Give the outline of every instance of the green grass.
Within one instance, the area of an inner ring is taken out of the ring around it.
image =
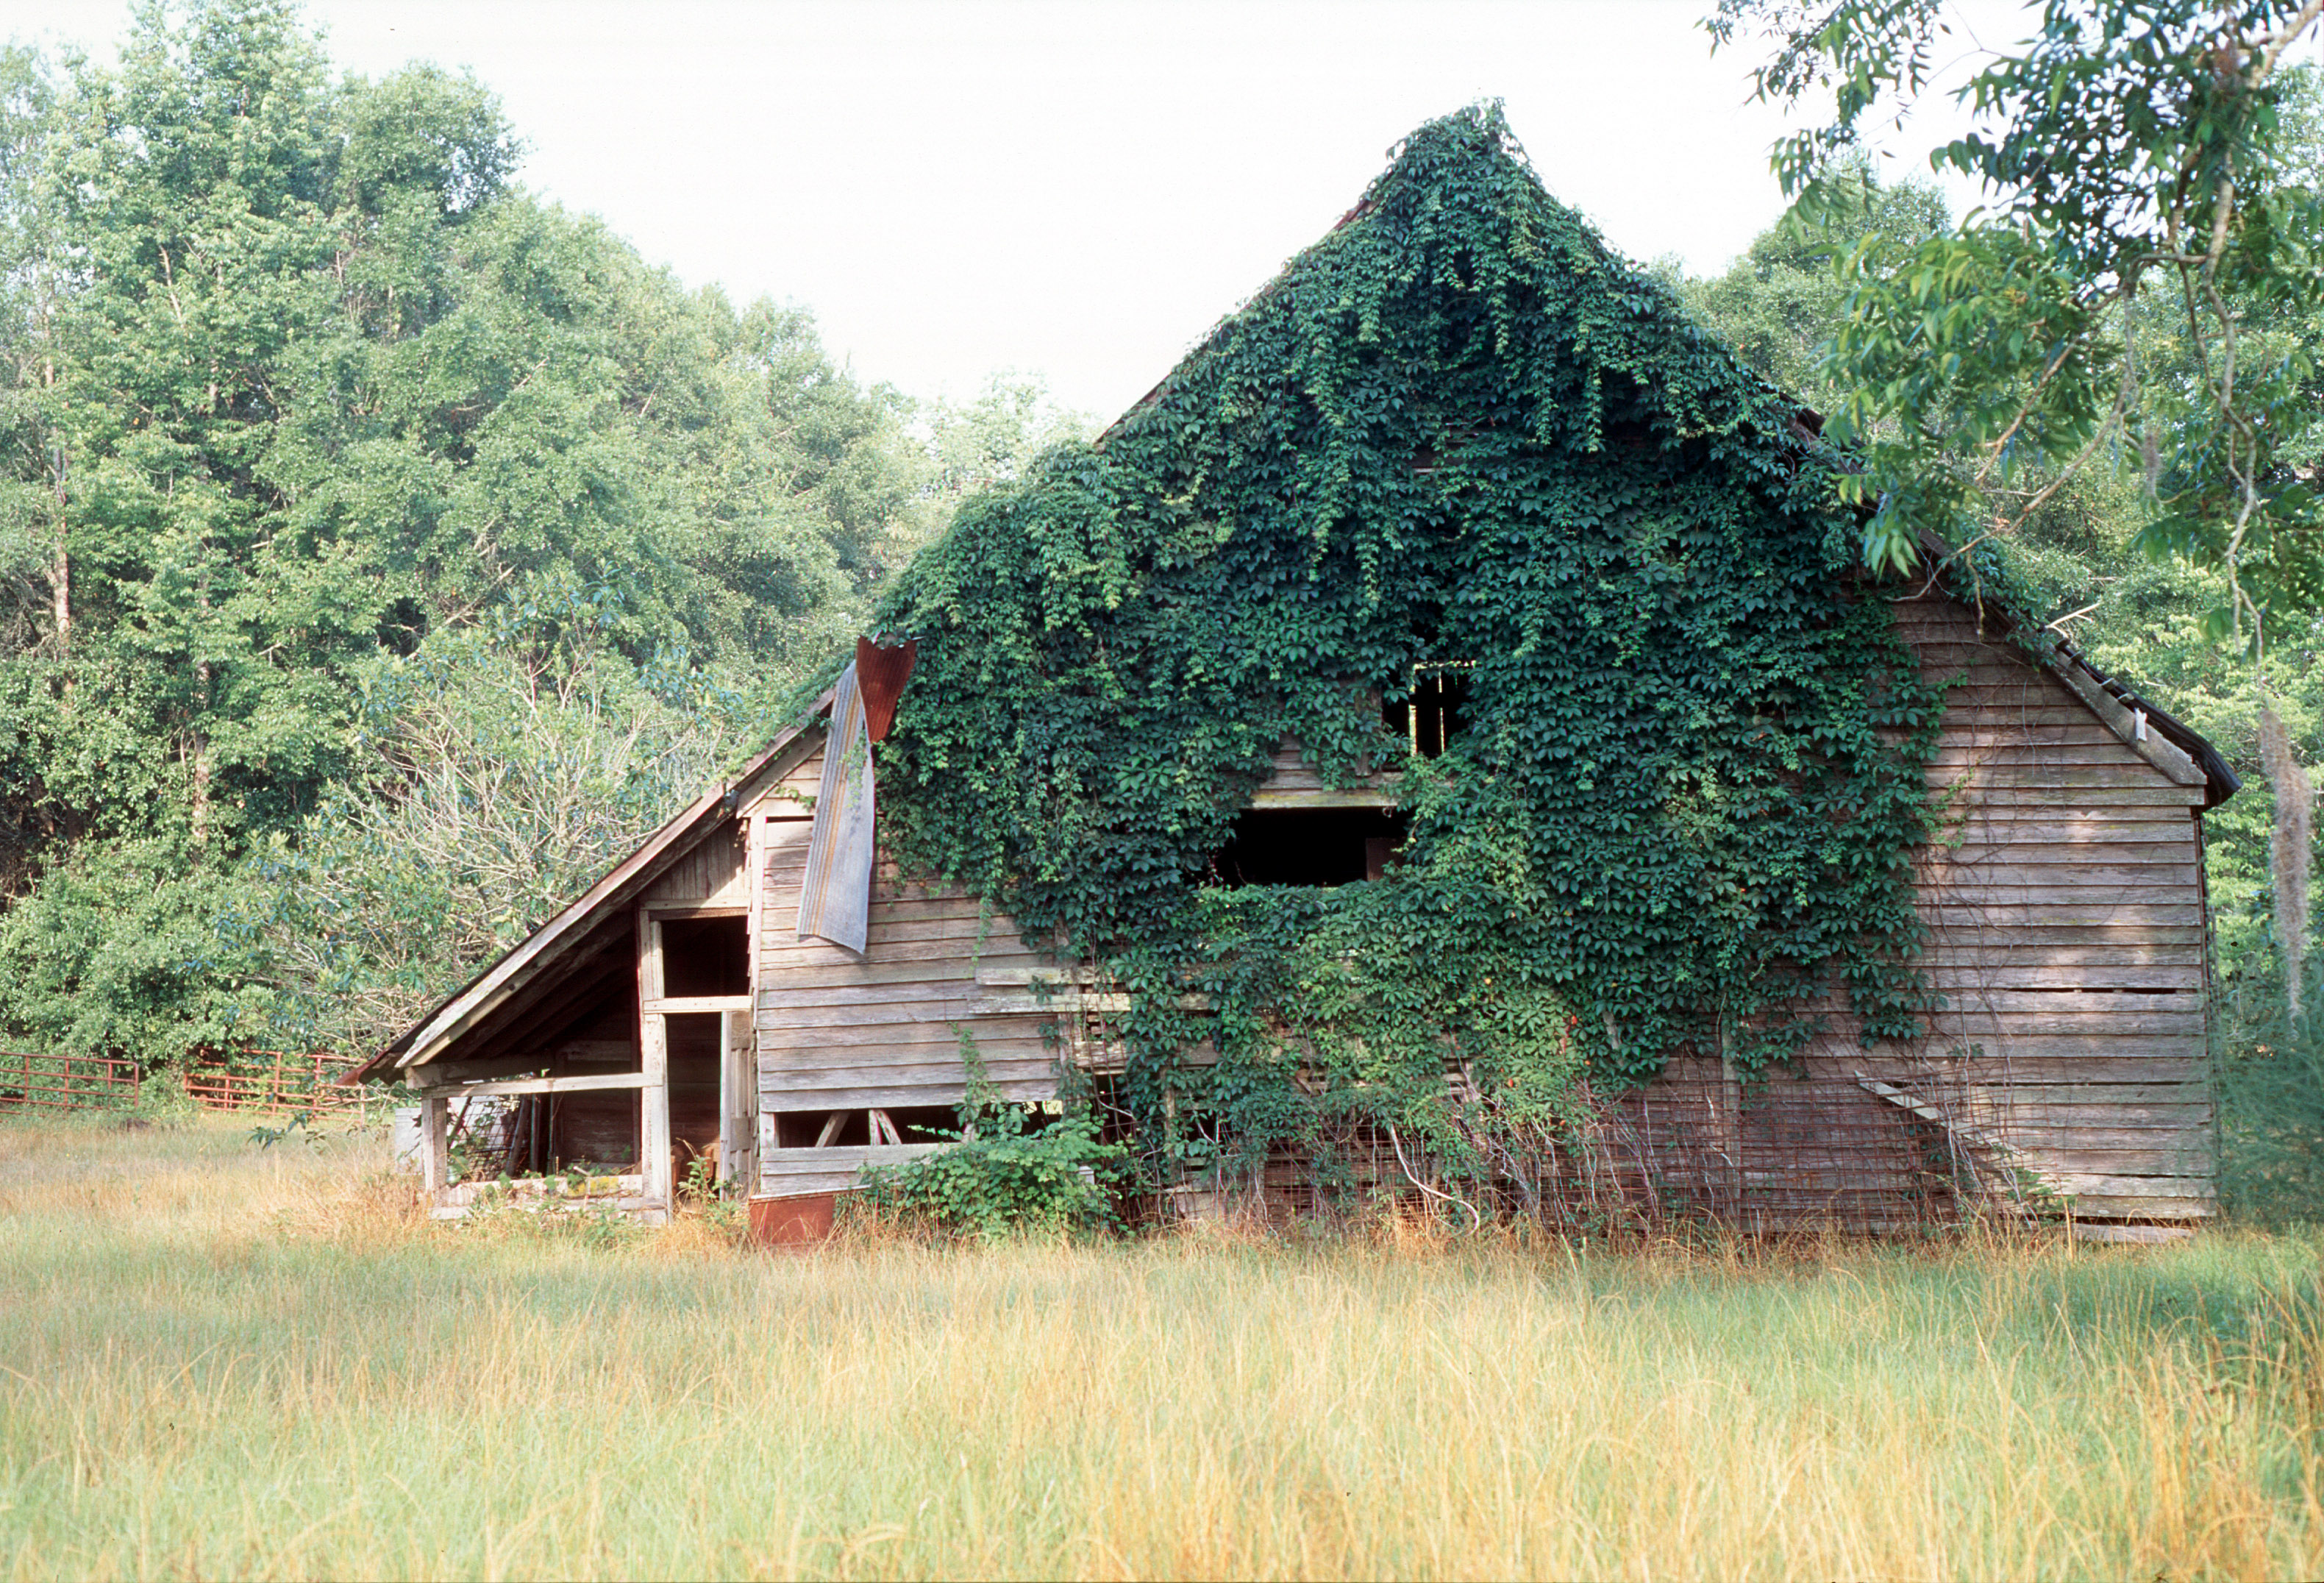
[[[2314,1239],[2227,1235],[2160,1251],[1989,1246],[1911,1252],[1853,1245],[1609,1254],[1405,1232],[1299,1246],[1195,1236],[1120,1246],[934,1250],[872,1240],[804,1256],[735,1253],[696,1226],[593,1241],[502,1220],[455,1230],[412,1215],[371,1139],[259,1151],[217,1123],[138,1132],[0,1123],[0,1575],[83,1577],[1186,1575],[1680,1577],[2296,1577],[2324,1573],[2324,1343]]]

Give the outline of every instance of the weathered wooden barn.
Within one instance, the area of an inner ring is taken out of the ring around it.
[[[2188,1223],[2212,1213],[2214,1170],[2201,815],[2237,788],[2213,748],[2061,643],[2032,640],[1998,605],[1963,600],[1932,579],[1851,595],[1887,604],[1898,635],[1944,701],[1927,784],[1944,810],[1940,836],[1914,853],[1913,879],[1925,940],[1917,960],[1938,1003],[1919,1038],[1867,1043],[1839,1001],[1784,1076],[1748,1085],[1714,1055],[1682,1056],[1615,1106],[1582,1168],[1627,1190],[1750,1222],[1895,1226],[1932,1213],[1971,1185],[2000,1198],[2061,1205],[2096,1223]],[[1121,1060],[1108,1019],[1120,1006],[1085,965],[1036,948],[989,900],[877,860],[859,950],[799,931],[802,885],[823,883],[816,811],[879,755],[866,748],[826,764],[826,741],[861,730],[844,684],[734,776],[672,820],[582,897],[374,1059],[356,1078],[404,1080],[421,1096],[426,1185],[438,1208],[456,1212],[486,1182],[586,1161],[617,1167],[620,1201],[646,1215],[668,1212],[681,1162],[714,1157],[721,1178],[764,1196],[844,1190],[863,1166],[912,1159],[965,1093],[964,1037],[1006,1097],[1051,1099],[1069,1066],[1102,1077]],[[1242,811],[1306,823],[1309,849],[1339,851],[1335,872],[1243,875],[1248,883],[1367,884],[1381,875],[1403,789],[1394,773],[1323,774],[1286,738]],[[453,1137],[487,1098],[503,1118],[461,1153]],[[1411,733],[1452,727],[1414,694],[1402,717]],[[1788,445],[1813,442],[1806,417]]]

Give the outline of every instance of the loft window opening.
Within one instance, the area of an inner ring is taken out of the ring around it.
[[[1428,759],[1443,755],[1451,741],[1467,724],[1473,662],[1423,662],[1413,667],[1411,688],[1406,699],[1383,702],[1382,723],[1391,734],[1405,738],[1413,754]]]
[[[662,963],[664,995],[673,999],[749,995],[747,919],[739,916],[667,917],[658,920]]]
[[[1248,809],[1233,822],[1228,840],[1213,859],[1213,882],[1228,886],[1279,885],[1329,887],[1381,878],[1409,832],[1406,816],[1388,809]]]

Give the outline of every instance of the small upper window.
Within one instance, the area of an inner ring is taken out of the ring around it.
[[[1382,713],[1384,724],[1391,733],[1405,738],[1415,755],[1430,758],[1442,755],[1452,737],[1464,727],[1473,662],[1449,662],[1416,664],[1407,700],[1384,703]]]
[[[747,922],[742,916],[709,916],[659,919],[665,995],[672,998],[733,996],[750,994]]]

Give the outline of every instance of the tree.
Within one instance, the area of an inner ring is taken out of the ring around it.
[[[1858,445],[1868,465],[1846,487],[1871,514],[1865,531],[1866,559],[1876,567],[1909,568],[1929,535],[1962,548],[1985,533],[2006,533],[2049,498],[2038,490],[2013,513],[1978,521],[1981,486],[2037,466],[2060,487],[2126,426],[2151,465],[2158,502],[2146,542],[2227,569],[2226,625],[2260,640],[2271,612],[2288,616],[2324,603],[2311,406],[2324,202],[2285,111],[2289,51],[2324,18],[2324,0],[2245,0],[2225,6],[2191,0],[2049,0],[2034,36],[1988,59],[1959,97],[1980,116],[1979,130],[1932,153],[1931,163],[1984,181],[1994,200],[1949,233],[1896,250],[1870,236],[1843,262],[1849,309],[1832,347],[1829,373],[1849,390],[1836,412],[1835,437]],[[1789,104],[1831,88],[1831,117],[1778,143],[1773,162],[1785,190],[1811,211],[1831,201],[1833,156],[1854,145],[1867,119],[1929,88],[1939,43],[1956,30],[1944,0],[1723,0],[1707,25],[1719,45],[1757,31],[1776,46],[1755,77],[1759,97]],[[2131,354],[2141,313],[2171,313],[2185,336],[2181,381],[2152,379]],[[2255,319],[2283,334],[2255,336]]]
[[[0,56],[0,1026],[59,1047],[166,1053],[232,1036],[273,974],[251,950],[247,866],[349,794],[404,795],[379,756],[368,701],[381,665],[513,611],[599,607],[610,652],[639,672],[696,674],[704,692],[772,700],[860,626],[885,579],[937,524],[936,465],[908,400],[835,367],[804,310],[687,290],[595,221],[570,216],[513,185],[521,148],[492,94],[472,79],[418,66],[377,81],[337,77],[286,0],[198,0],[178,14],[143,5],[115,66]]]

